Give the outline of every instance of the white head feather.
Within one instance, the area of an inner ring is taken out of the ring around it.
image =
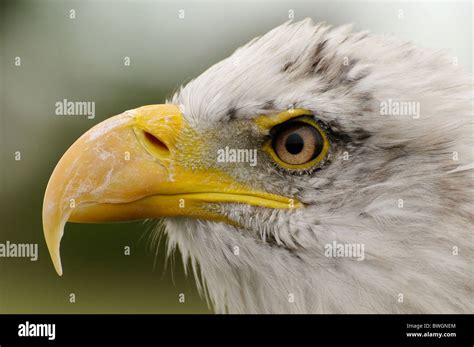
[[[267,191],[294,195],[306,204],[306,208],[287,211],[270,210],[241,205],[219,206],[222,213],[242,224],[241,228],[214,222],[169,218],[165,220],[170,250],[179,247],[185,264],[190,264],[200,289],[217,312],[363,313],[472,312],[473,201],[472,160],[472,80],[443,53],[426,51],[390,36],[377,36],[366,33],[351,33],[349,26],[335,29],[306,20],[292,24],[287,23],[254,40],[208,70],[183,88],[173,97],[172,102],[181,106],[188,121],[198,130],[219,129],[221,146],[235,137],[232,122],[284,110],[290,107],[309,109],[334,135],[330,160],[318,171],[297,175],[284,173],[265,163],[254,168],[245,165],[228,169],[234,177]],[[420,104],[420,118],[380,115],[380,105],[388,100],[414,101]],[[365,259],[325,257],[325,245],[334,241],[342,244],[357,243],[365,246]]]

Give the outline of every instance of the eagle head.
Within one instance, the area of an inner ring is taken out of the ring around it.
[[[105,222],[144,219],[159,219],[168,238],[168,251],[179,248],[184,262],[194,274],[200,291],[217,312],[312,313],[359,313],[472,312],[473,197],[472,174],[472,80],[443,53],[423,50],[393,37],[352,32],[349,26],[333,28],[307,20],[282,25],[245,45],[179,90],[166,104],[144,106],[112,117],[90,129],[69,148],[54,170],[45,193],[43,212],[44,235],[56,270],[62,275],[59,248],[66,222]]]

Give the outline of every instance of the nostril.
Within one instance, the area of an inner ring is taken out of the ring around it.
[[[148,132],[144,131],[144,136],[147,147],[153,152],[161,156],[165,155],[169,155],[169,150],[165,143],[164,143],[158,138],[152,134]]]

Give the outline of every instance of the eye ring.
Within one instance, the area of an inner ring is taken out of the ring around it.
[[[270,139],[263,145],[263,150],[268,153],[275,163],[282,168],[290,170],[305,170],[312,169],[320,163],[327,157],[330,148],[328,137],[322,128],[314,119],[307,117],[298,117],[277,125],[270,130]]]

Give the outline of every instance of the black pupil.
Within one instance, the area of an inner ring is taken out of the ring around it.
[[[302,137],[298,134],[296,133],[291,133],[287,138],[285,144],[286,150],[290,153],[294,155],[295,155],[301,152],[304,146],[304,141]]]

